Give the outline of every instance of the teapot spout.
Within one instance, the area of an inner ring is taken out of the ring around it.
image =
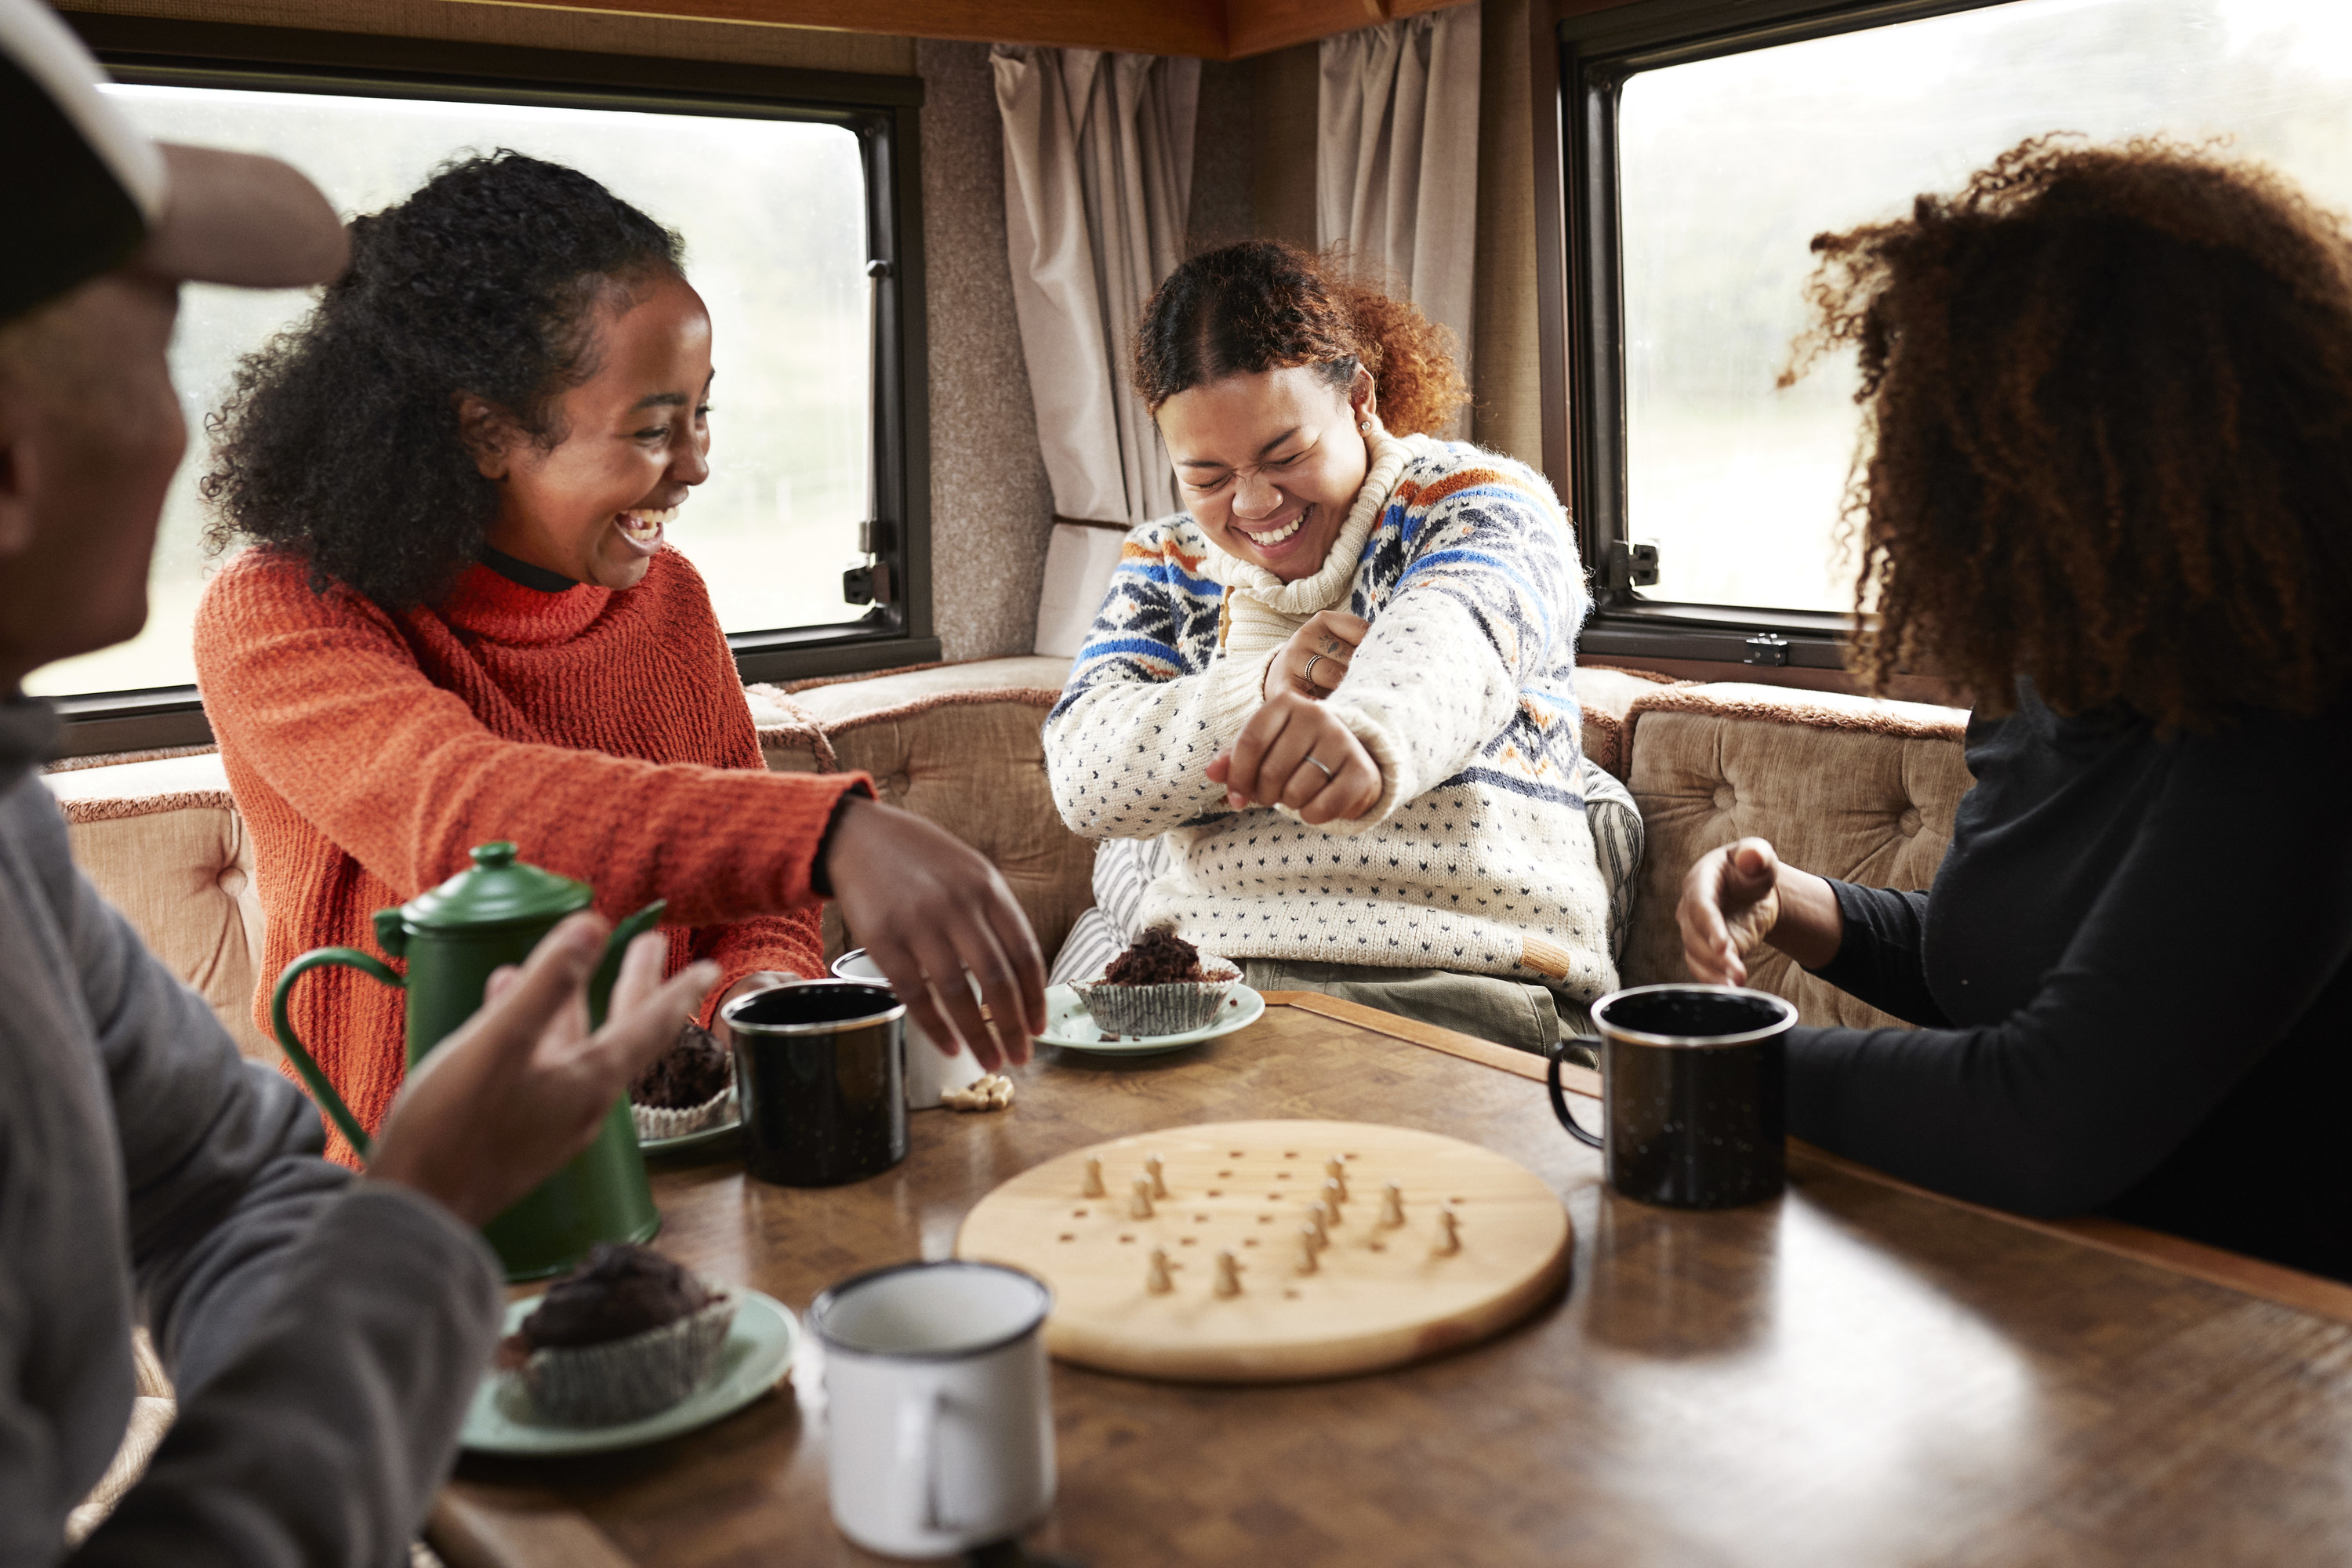
[[[604,952],[591,976],[587,991],[590,1028],[602,1028],[607,1016],[611,997],[627,946],[638,936],[653,929],[666,910],[667,900],[651,903],[618,923],[608,941]]]

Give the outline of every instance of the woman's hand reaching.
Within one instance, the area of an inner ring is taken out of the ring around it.
[[[1676,914],[1687,967],[1696,981],[1743,986],[1748,979],[1747,960],[1768,942],[1806,968],[1817,968],[1834,958],[1843,942],[1843,915],[1825,879],[1780,862],[1770,842],[1759,837],[1746,837],[1701,856],[1685,877]]]
[[[629,1084],[677,1040],[679,1027],[719,975],[716,965],[698,962],[664,982],[667,937],[648,932],[630,943],[614,989],[607,1024],[590,1034],[584,989],[611,927],[598,916],[584,914],[569,918],[543,938],[520,967],[500,969],[490,978],[482,1008],[412,1070],[376,1141],[367,1178],[412,1187],[435,1198],[477,1227],[501,1213],[590,1143]]]
[[[1289,805],[1309,825],[1360,818],[1378,803],[1384,786],[1379,769],[1362,744],[1339,719],[1312,699],[1293,691],[1276,691],[1250,718],[1232,748],[1210,761],[1205,771],[1210,781],[1226,785],[1228,804],[1237,811],[1252,804]]]
[[[1367,620],[1340,611],[1324,610],[1313,616],[1298,628],[1267,667],[1260,695],[1265,699],[1286,689],[1318,700],[1339,684],[1370,625]]]
[[[944,829],[916,815],[866,799],[850,798],[826,842],[824,868],[844,921],[908,1006],[908,1020],[949,1055],[958,1043],[969,1047],[983,1070],[1030,1059],[1032,1037],[1045,1026],[1045,965],[1030,926],[1000,873],[988,860]]]

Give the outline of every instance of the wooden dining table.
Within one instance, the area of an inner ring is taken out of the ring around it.
[[[1318,994],[1276,993],[1259,1023],[1171,1056],[1118,1059],[1040,1047],[1006,1112],[912,1114],[909,1158],[885,1175],[831,1190],[786,1189],[749,1179],[733,1157],[656,1169],[661,1250],[709,1277],[761,1289],[799,1311],[824,1288],[883,1263],[951,1256],[962,1216],[997,1184],[1047,1158],[1107,1139],[1191,1123],[1287,1117],[1391,1123],[1464,1138],[1524,1163],[1563,1199],[1576,1232],[1569,1284],[1517,1327],[1486,1342],[1391,1372],[1290,1385],[1216,1386],[1147,1382],[1057,1363],[1052,1371],[1059,1496],[1024,1550],[1085,1564],[2279,1564],[2352,1562],[2352,1289],[2109,1222],[2032,1223],[1927,1194],[1796,1143],[1783,1197],[1709,1213],[1654,1208],[1610,1193],[1597,1156],[1558,1128],[1534,1058]],[[826,1421],[820,1361],[805,1347],[786,1384],[725,1421],[643,1449],[562,1461],[463,1458],[429,1534],[452,1568],[841,1564],[876,1563],[835,1531],[826,1508]],[[1593,1075],[1570,1068],[1571,1089],[1597,1093]]]

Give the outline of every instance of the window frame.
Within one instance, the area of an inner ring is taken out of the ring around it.
[[[1537,236],[1544,468],[1558,492],[1568,499],[1594,590],[1595,608],[1579,643],[1584,655],[1843,671],[1853,622],[1847,614],[1680,603],[1639,597],[1618,562],[1619,548],[1633,542],[1627,529],[1624,329],[1617,129],[1620,88],[1636,72],[2011,3],[2007,0],[1637,0],[1595,11],[1572,0],[1532,6],[1531,59],[1535,74]]]
[[[927,334],[919,142],[919,78],[68,12],[64,17],[118,81],[793,120],[840,125],[857,135],[866,173],[868,267],[880,262],[871,395],[871,556],[887,572],[889,597],[856,620],[797,629],[729,635],[741,679],[782,681],[935,662],[941,655],[932,621]],[[59,698],[66,755],[207,743],[213,739],[193,685]]]

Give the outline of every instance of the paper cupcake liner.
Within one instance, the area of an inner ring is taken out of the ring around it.
[[[702,1105],[679,1109],[655,1108],[632,1102],[631,1109],[639,1142],[679,1137],[727,1122],[736,1117],[736,1090],[732,1085]]]
[[[676,1322],[604,1344],[540,1349],[531,1352],[518,1373],[538,1413],[548,1421],[570,1425],[609,1425],[638,1419],[674,1405],[695,1393],[715,1369],[738,1307],[734,1298],[721,1297]]]
[[[1185,982],[1147,985],[1125,985],[1098,981],[1076,987],[1095,1024],[1104,1032],[1134,1037],[1159,1036],[1188,1032],[1209,1026],[1241,975],[1229,965],[1221,965],[1228,972],[1225,978],[1205,982]],[[1204,956],[1202,962],[1204,973],[1223,963]]]

